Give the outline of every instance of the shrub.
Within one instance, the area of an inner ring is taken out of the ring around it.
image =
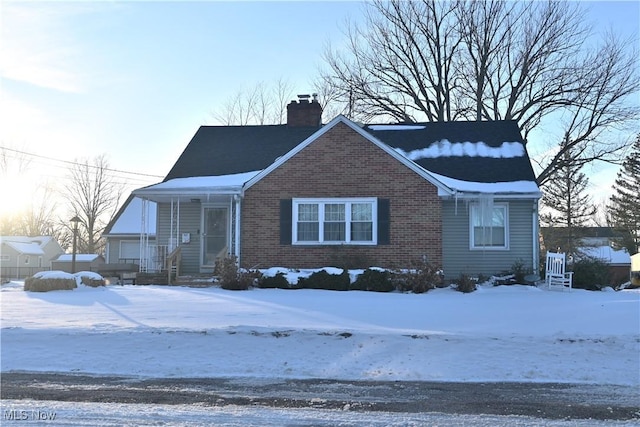
[[[467,293],[474,292],[477,288],[477,280],[463,273],[458,278],[455,282],[455,289],[460,292]]]
[[[427,262],[426,258],[420,261],[411,262],[411,269],[398,270],[394,271],[393,278],[397,289],[407,292],[423,293],[436,287],[442,286],[442,274],[441,270],[431,263]]]
[[[345,270],[339,275],[331,274],[324,270],[320,270],[313,273],[308,277],[298,279],[298,286],[299,288],[332,290],[343,291],[349,290],[350,282],[349,271]]]
[[[573,263],[573,287],[588,290],[599,290],[604,287],[609,285],[609,270],[607,264],[601,260],[589,257],[585,257]]]
[[[384,270],[370,269],[368,268],[358,276],[356,280],[351,286],[351,290],[360,290],[382,292],[390,292],[395,290],[395,286],[388,271]]]
[[[263,276],[259,279],[258,283],[258,287],[263,288],[271,288],[288,289],[292,288],[285,276],[283,272],[279,272],[274,276]]]
[[[71,290],[77,287],[75,276],[60,272],[42,272],[26,279],[24,285],[24,291],[45,292],[57,290]]]
[[[237,257],[233,256],[228,256],[226,257],[217,259],[214,268],[214,275],[217,276],[220,283],[221,288],[228,290],[246,290],[250,288],[261,274],[255,270],[243,270],[238,268]]]
[[[515,283],[520,284],[525,283],[525,277],[528,275],[533,273],[532,269],[525,267],[523,260],[519,259],[513,263],[511,268],[513,276]]]
[[[96,273],[92,272],[81,272],[74,275],[79,278],[81,283],[87,286],[92,287],[96,287],[105,286],[106,282],[104,278],[100,275]]]

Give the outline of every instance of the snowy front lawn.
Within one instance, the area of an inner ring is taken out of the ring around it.
[[[23,283],[14,281],[1,287],[1,371],[41,371],[162,377],[252,377],[462,381],[552,381],[640,386],[640,291],[594,292],[579,290],[556,292],[529,286],[481,286],[478,291],[467,295],[450,289],[436,289],[424,294],[265,289],[236,292],[219,289],[155,286],[112,286],[40,293],[23,291]]]

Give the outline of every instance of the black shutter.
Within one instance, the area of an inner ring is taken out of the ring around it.
[[[380,245],[390,245],[390,199],[378,199],[377,202],[377,243]]]
[[[292,199],[280,199],[280,244],[285,245],[290,245],[292,242]]]

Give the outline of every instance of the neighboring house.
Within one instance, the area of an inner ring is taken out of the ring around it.
[[[34,237],[20,236],[0,236],[0,278],[5,279],[13,279],[17,278],[22,279],[31,276],[37,272],[51,269],[51,262],[64,252],[59,243],[51,237],[47,236],[38,236]]]
[[[630,257],[631,261],[631,270],[630,275],[631,285],[634,287],[640,287],[640,253],[635,254]]]
[[[446,278],[457,278],[461,273],[489,275],[509,270],[517,261],[536,273],[538,262],[538,201],[541,195],[517,124],[512,121],[450,122],[401,125],[360,125],[340,115],[324,126],[319,123],[322,111],[317,101],[302,99],[289,105],[287,125],[261,126],[201,126],[163,182],[133,191],[134,196],[157,203],[157,243],[168,245],[168,251],[180,247],[183,274],[212,272],[216,259],[229,254],[237,256],[242,267],[272,267],[309,268],[350,263],[352,267],[409,267],[413,262],[425,259],[442,267]]]
[[[141,251],[141,238],[146,239],[143,243],[143,247],[147,245],[155,245],[156,229],[156,219],[157,215],[156,204],[131,195],[125,202],[105,229],[103,236],[106,240],[105,261],[109,264],[133,264],[140,265]]]
[[[619,247],[624,241],[625,236],[624,233],[612,227],[575,227],[571,230],[573,238],[577,241],[576,247],[590,247],[613,246]],[[541,233],[545,248],[550,245],[549,250],[558,250],[553,247],[555,242],[556,244],[566,242],[568,232],[566,227],[541,227]],[[564,249],[561,246],[560,250]],[[547,242],[551,242],[549,245]]]
[[[52,270],[58,270],[72,273],[82,271],[91,271],[98,272],[105,263],[105,260],[103,256],[98,254],[76,254],[75,265],[75,271],[73,271],[73,254],[64,254],[59,256],[56,260],[52,261]]]

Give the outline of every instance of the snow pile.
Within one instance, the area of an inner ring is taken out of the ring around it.
[[[602,292],[581,291],[555,292],[528,286],[482,286],[473,294],[463,294],[451,289],[438,289],[422,294],[266,289],[237,292],[219,289],[157,286],[110,286],[84,289],[80,292],[57,291],[44,293],[24,292],[19,281],[0,287],[2,325],[1,342],[1,371],[47,371],[157,377],[248,377],[469,381],[550,381],[640,386],[638,374],[640,291]]]
[[[32,277],[33,279],[48,280],[57,280],[59,279],[64,280],[66,279],[75,281],[77,286],[90,286],[92,283],[102,281],[104,282],[104,278],[100,274],[89,271],[81,271],[73,274],[57,270],[53,270],[49,271],[44,271],[36,273]]]

